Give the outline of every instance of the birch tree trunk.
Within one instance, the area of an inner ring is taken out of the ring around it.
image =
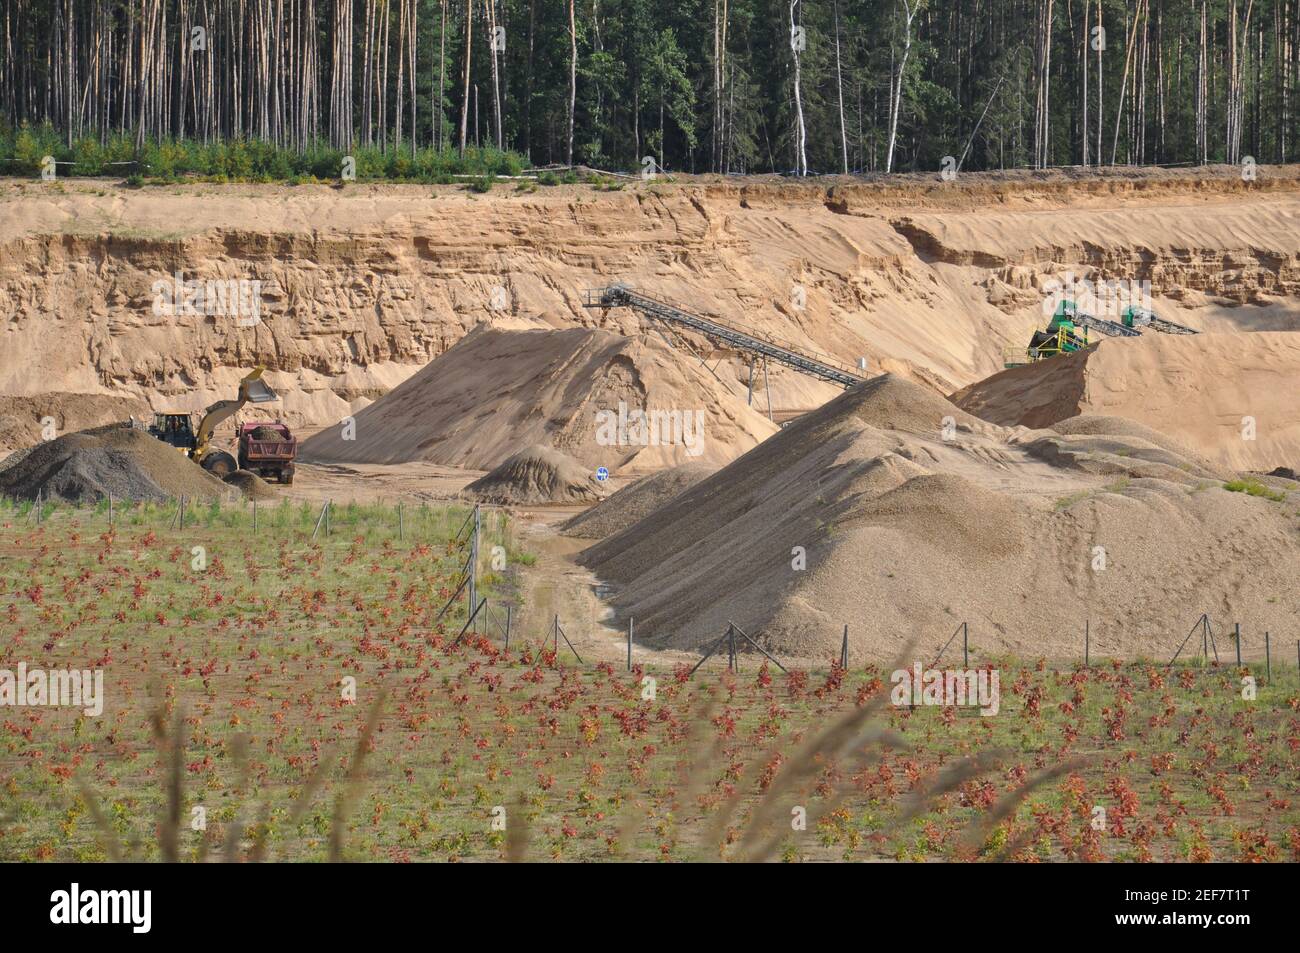
[[[806,128],[803,110],[800,57],[800,43],[796,43],[796,11],[801,0],[789,0],[791,49],[794,63],[794,99],[796,110],[796,126],[795,130],[796,148],[796,173],[801,176],[806,176],[808,171],[806,156]]]
[[[901,107],[901,96],[907,62],[910,55],[913,19],[919,9],[920,0],[899,0],[905,12],[904,29],[904,47],[891,82],[891,95],[888,144],[886,154],[885,173],[893,172],[893,161],[897,138],[897,129]]]
[[[459,134],[459,154],[463,157],[465,152],[468,127],[468,114],[470,98],[471,55],[472,51],[472,0],[465,0],[465,48],[461,111]]]
[[[568,109],[568,126],[566,160],[567,165],[572,166],[575,130],[576,108],[576,67],[577,55],[576,32],[575,0],[569,0],[568,8],[569,18],[570,52],[570,85]]]

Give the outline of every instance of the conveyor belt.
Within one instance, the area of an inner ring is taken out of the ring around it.
[[[649,317],[685,327],[700,333],[716,343],[727,345],[771,360],[811,376],[847,387],[862,383],[866,378],[847,367],[753,335],[710,319],[683,310],[620,285],[587,291],[584,303],[589,308],[629,307]]]

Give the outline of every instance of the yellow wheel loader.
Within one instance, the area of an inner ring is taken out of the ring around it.
[[[219,401],[209,405],[195,427],[191,413],[157,412],[149,433],[182,451],[206,470],[223,479],[238,469],[238,462],[230,453],[212,446],[212,435],[217,426],[235,414],[247,403],[259,404],[277,400],[278,396],[261,378],[266,368],[259,366],[241,380],[237,398]]]

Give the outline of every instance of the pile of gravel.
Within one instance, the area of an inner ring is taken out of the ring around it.
[[[225,478],[225,483],[241,491],[246,499],[266,500],[276,498],[278,495],[272,486],[255,473],[247,470],[237,470]]]
[[[193,462],[181,452],[145,432],[118,424],[68,434],[8,456],[0,470],[0,494],[22,499],[59,497],[71,501],[91,502],[107,496],[138,501],[157,501],[184,496],[194,499],[234,499],[237,492]]]

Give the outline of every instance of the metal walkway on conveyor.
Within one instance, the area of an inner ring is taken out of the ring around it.
[[[1132,328],[1150,327],[1154,330],[1168,334],[1198,334],[1198,331],[1157,316],[1152,311],[1134,308],[1130,318]]]
[[[614,285],[605,288],[590,290],[585,293],[584,305],[589,308],[629,307],[646,316],[693,330],[704,335],[716,344],[727,345],[771,360],[811,376],[847,387],[864,382],[867,378],[830,359],[814,357],[790,347],[759,338],[711,319],[690,313],[621,285]]]
[[[1119,323],[1095,317],[1089,314],[1077,311],[1073,320],[1076,325],[1086,327],[1108,336],[1121,337],[1140,337],[1142,332]]]

